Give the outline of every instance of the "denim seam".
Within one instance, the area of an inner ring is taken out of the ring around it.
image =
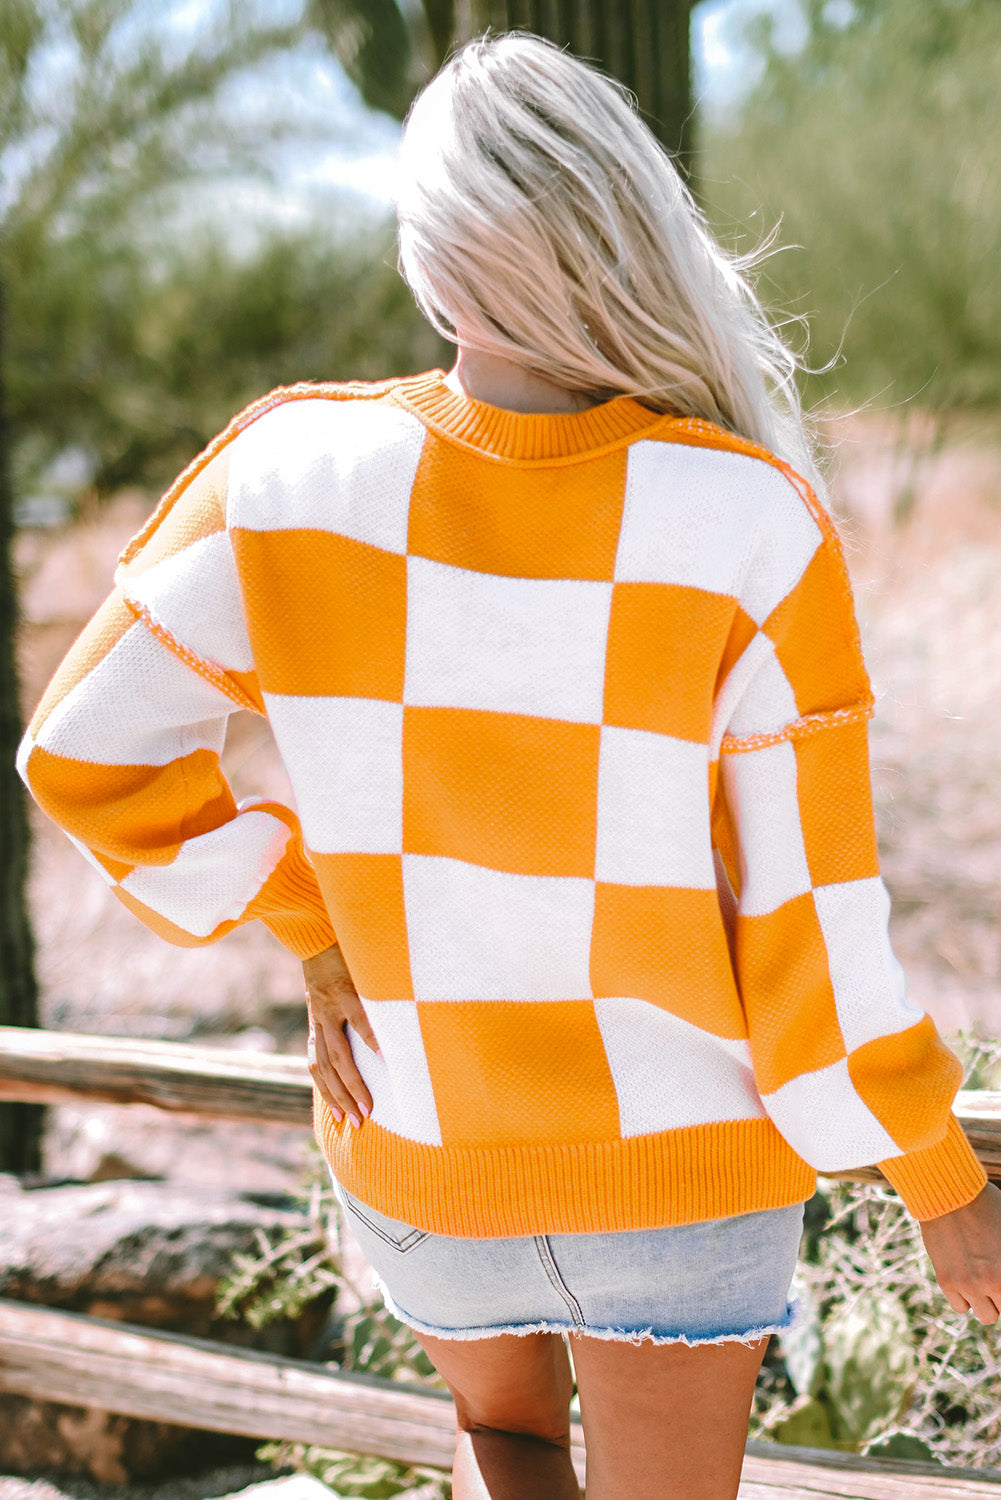
[[[534,1237],[537,1254],[551,1285],[567,1306],[577,1325],[582,1328],[586,1325],[580,1305],[564,1283],[554,1259],[548,1237],[544,1235]]]
[[[402,1254],[406,1254],[429,1236],[429,1232],[413,1228],[398,1241],[370,1219],[353,1199],[348,1199],[346,1205],[349,1211],[385,1243]]]

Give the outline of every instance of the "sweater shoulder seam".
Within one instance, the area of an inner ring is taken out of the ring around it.
[[[248,695],[234,683],[224,669],[207,660],[178,640],[174,634],[155,618],[149,608],[123,593],[124,601],[137,620],[172,654],[228,698],[237,706],[259,716],[260,708]]]
[[[126,566],[133,561],[187,488],[239,435],[272,410],[295,401],[310,399],[341,400],[378,400],[389,394],[402,381],[401,377],[377,383],[354,382],[334,383],[303,382],[276,388],[237,413],[231,420],[187,466],[172,483],[142,527],[119,554],[118,566]]]
[[[744,753],[787,742],[792,742],[806,738],[824,729],[840,727],[850,723],[865,722],[873,716],[875,704],[871,694],[854,704],[835,710],[827,710],[809,714],[789,722],[778,730],[745,736],[724,735],[720,747],[722,753]]]

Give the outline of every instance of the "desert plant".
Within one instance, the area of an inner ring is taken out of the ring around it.
[[[796,1288],[802,1303],[799,1321],[773,1342],[756,1391],[750,1432],[782,1442],[907,1458],[929,1458],[970,1467],[996,1466],[1001,1458],[1001,1342],[998,1329],[953,1312],[937,1287],[918,1226],[888,1186],[827,1183],[811,1202]],[[1001,1043],[971,1031],[951,1040],[963,1062],[967,1087],[997,1086]]]
[[[760,81],[726,118],[702,123],[701,188],[718,227],[749,226],[753,238],[777,222],[784,251],[771,260],[764,286],[777,307],[807,316],[811,331],[810,360],[817,367],[836,361],[828,376],[814,383],[813,395],[890,406],[912,403],[942,413],[973,406],[993,408],[1001,397],[1001,281],[996,274],[1001,174],[994,146],[1001,123],[1001,10],[993,0],[798,0],[781,15],[799,23],[795,41],[772,9],[734,7],[735,24],[749,15],[742,45],[759,58]]]

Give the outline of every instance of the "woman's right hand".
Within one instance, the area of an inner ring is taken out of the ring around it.
[[[950,1306],[958,1313],[971,1312],[982,1324],[994,1324],[1001,1315],[1001,1190],[989,1182],[969,1204],[938,1217],[920,1222],[922,1236],[939,1284]]]
[[[375,1053],[379,1053],[378,1044],[338,944],[303,962],[309,1024],[307,1056],[309,1072],[317,1089],[339,1122],[346,1113],[356,1127],[372,1112],[372,1097],[355,1064],[346,1032],[349,1023]]]

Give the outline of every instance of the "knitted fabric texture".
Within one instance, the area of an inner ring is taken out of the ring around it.
[[[278,391],[239,416],[184,473],[122,556],[114,591],[61,665],[27,730],[18,763],[33,794],[137,916],[171,943],[200,944],[258,918],[300,958],[339,943],[381,1048],[381,1058],[349,1034],[375,1109],[360,1129],[336,1121],[316,1094],[316,1133],[339,1181],[381,1211],[439,1233],[474,1236],[644,1228],[781,1206],[810,1196],[816,1173],[878,1163],[920,1219],[969,1202],[987,1181],[950,1110],[962,1069],[926,1014],[911,1004],[887,937],[888,898],[878,872],[865,730],[872,703],[838,537],[805,482],[769,453],[706,423],[660,416],[627,397],[570,416],[518,415],[455,395],[438,372],[374,385],[305,385]],[[237,705],[268,715],[297,805],[236,804],[219,767],[227,717]]]

